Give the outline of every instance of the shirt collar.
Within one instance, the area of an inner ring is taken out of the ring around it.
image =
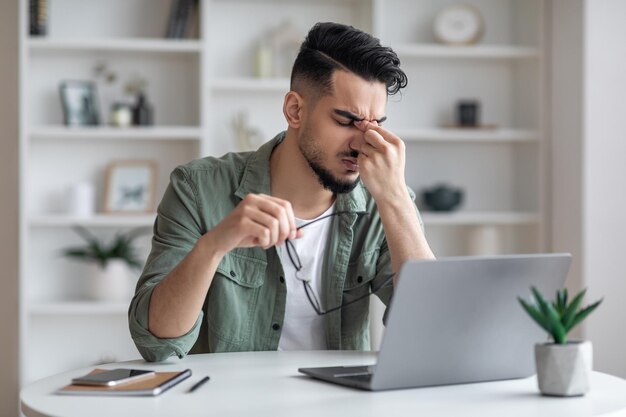
[[[271,195],[270,182],[270,159],[273,149],[284,140],[287,133],[283,131],[269,141],[264,144],[248,158],[241,180],[235,194],[238,198],[243,199],[248,193],[260,193]],[[366,212],[366,191],[360,179],[359,178],[357,185],[350,193],[338,194],[336,201],[336,211]]]

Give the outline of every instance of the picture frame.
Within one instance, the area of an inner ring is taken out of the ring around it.
[[[157,162],[150,160],[113,160],[106,167],[103,206],[104,213],[118,213],[122,214],[139,213],[151,213],[155,211],[155,197]]]
[[[63,113],[64,124],[68,126],[93,126],[99,124],[99,114],[96,85],[94,82],[81,80],[65,80],[60,83],[59,90]]]

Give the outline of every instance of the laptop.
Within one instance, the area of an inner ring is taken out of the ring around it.
[[[550,298],[563,286],[571,261],[571,254],[532,254],[488,257],[462,257],[409,261],[402,266],[387,319],[387,323],[376,365],[314,368],[299,368],[299,372],[321,380],[372,391],[467,383],[529,377],[535,373],[533,350],[534,343],[546,341],[546,333],[523,311],[516,296],[531,300],[530,286],[534,286]]]

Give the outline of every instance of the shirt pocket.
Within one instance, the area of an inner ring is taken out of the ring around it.
[[[267,265],[266,261],[238,255],[231,252],[224,256],[217,269],[208,293],[207,312],[207,323],[210,336],[219,339],[221,345],[227,344],[228,350],[237,350],[249,341],[252,333],[255,316],[255,312],[259,296],[260,288],[264,283]]]
[[[376,268],[379,250],[377,249],[362,254],[355,260],[350,262],[348,265],[347,273],[344,285],[344,291],[352,290],[369,284],[376,277]]]
[[[376,275],[377,260],[379,251],[375,250],[360,255],[355,261],[349,263],[345,280],[342,301],[344,305],[357,299],[363,296],[363,299],[343,308],[342,315],[342,343],[349,341],[359,341],[358,346],[364,346],[368,345],[369,337],[369,301],[370,297],[365,297],[369,294],[372,282]]]
[[[368,293],[373,279],[376,277],[376,270],[378,255],[378,249],[361,254],[355,261],[349,263],[348,266],[346,278],[344,284],[343,302],[345,303],[355,299]]]

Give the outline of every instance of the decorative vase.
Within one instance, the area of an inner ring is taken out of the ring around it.
[[[111,125],[118,127],[128,127],[132,125],[133,121],[133,109],[131,105],[127,103],[117,102],[113,104],[111,111]]]
[[[130,302],[132,289],[131,270],[127,263],[120,259],[112,259],[107,262],[104,268],[97,264],[91,264],[89,273],[87,279],[87,296],[91,299],[100,301],[117,302]]]
[[[423,202],[427,207],[429,209],[435,211],[449,211],[453,210],[463,202],[463,192],[460,188],[456,188],[445,184],[440,184],[430,188],[426,189],[422,191],[422,196]]]
[[[144,93],[139,93],[137,97],[137,101],[133,109],[133,125],[140,126],[150,126],[154,124],[154,110],[152,105],[150,105]]]
[[[538,385],[542,394],[553,396],[581,396],[589,391],[589,378],[592,368],[592,345],[590,341],[570,342],[566,344],[535,344],[535,355]]]

